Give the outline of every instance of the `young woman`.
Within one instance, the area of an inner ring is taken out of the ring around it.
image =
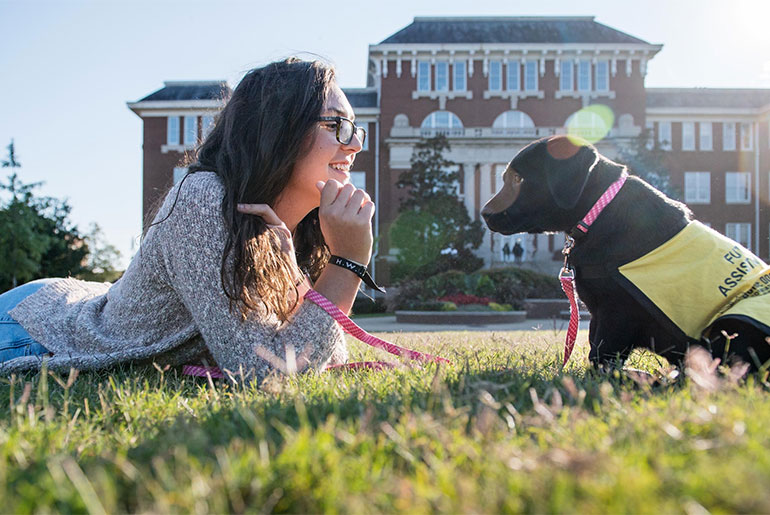
[[[341,330],[327,313],[311,302],[303,302],[297,290],[306,272],[315,283],[314,289],[348,313],[360,283],[359,277],[344,267],[328,264],[331,254],[366,266],[371,256],[373,203],[367,194],[349,184],[349,172],[367,134],[355,125],[351,106],[335,82],[333,69],[319,62],[301,61],[293,58],[250,71],[237,86],[185,178],[171,189],[124,276],[113,285],[58,278],[20,286],[0,298],[0,374],[40,367],[44,359],[52,369],[98,369],[129,360],[174,365],[204,363],[260,380],[290,352],[314,368],[346,361],[347,352]]]

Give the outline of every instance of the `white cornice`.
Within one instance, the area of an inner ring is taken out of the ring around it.
[[[626,43],[620,44],[614,43],[476,43],[472,44],[462,43],[390,43],[369,45],[369,55],[375,54],[389,60],[399,60],[399,53],[404,54],[408,52],[424,53],[432,56],[437,52],[457,53],[482,52],[507,54],[525,51],[529,52],[538,51],[546,53],[561,54],[575,52],[599,52],[617,56],[617,53],[632,53],[632,59],[651,58],[662,49],[663,45]]]
[[[714,118],[717,117],[731,120],[738,119],[749,121],[757,117],[762,114],[762,108],[736,108],[714,107],[660,107],[652,108],[648,107],[646,110],[646,115],[648,119],[660,120],[687,121],[688,118],[697,119],[702,119],[708,117]]]
[[[364,107],[356,108],[354,106],[354,112],[356,116],[356,120],[359,120],[363,118],[367,118],[367,121],[373,121],[378,115],[379,117],[380,112],[379,108],[374,107],[370,107],[362,108]]]
[[[165,116],[183,114],[195,114],[189,111],[207,112],[205,111],[218,111],[222,109],[223,105],[222,101],[212,100],[180,100],[178,101],[149,101],[127,102],[127,107],[140,117],[153,116]]]

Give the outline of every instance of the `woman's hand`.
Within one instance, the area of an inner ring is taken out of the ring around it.
[[[375,207],[368,194],[348,183],[344,185],[334,179],[330,179],[325,182],[319,181],[316,185],[321,193],[319,212],[319,219],[322,232],[331,253],[365,265],[369,263],[373,243],[372,226],[371,222]]]
[[[280,238],[282,250],[284,253],[288,254],[292,262],[296,264],[296,257],[293,242],[292,234],[285,224],[276,214],[268,204],[237,204],[237,210],[242,213],[259,216],[263,219],[269,228],[274,230]]]

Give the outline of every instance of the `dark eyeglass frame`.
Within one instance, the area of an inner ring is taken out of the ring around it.
[[[358,134],[360,129],[362,135],[359,135],[362,147],[366,139],[367,133],[366,129],[356,125],[353,121],[348,118],[340,116],[322,116],[316,120],[320,122],[335,122],[336,126],[336,138],[338,142],[344,145],[349,145],[354,136]],[[354,127],[350,137],[347,141],[343,141],[340,137],[340,131],[343,121],[347,121]]]

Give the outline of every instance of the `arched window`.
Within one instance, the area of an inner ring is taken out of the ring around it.
[[[613,121],[613,116],[611,110],[605,106],[588,106],[572,114],[564,124],[568,134],[583,138],[592,143],[596,143],[607,135],[612,127]]]
[[[503,113],[498,116],[493,123],[493,134],[520,135],[535,135],[535,125],[531,117],[522,111],[511,110]]]
[[[447,111],[435,111],[427,116],[423,121],[421,125],[421,135],[425,137],[431,137],[439,134],[443,134],[449,136],[460,136],[464,135],[464,130],[462,122],[454,113]]]

